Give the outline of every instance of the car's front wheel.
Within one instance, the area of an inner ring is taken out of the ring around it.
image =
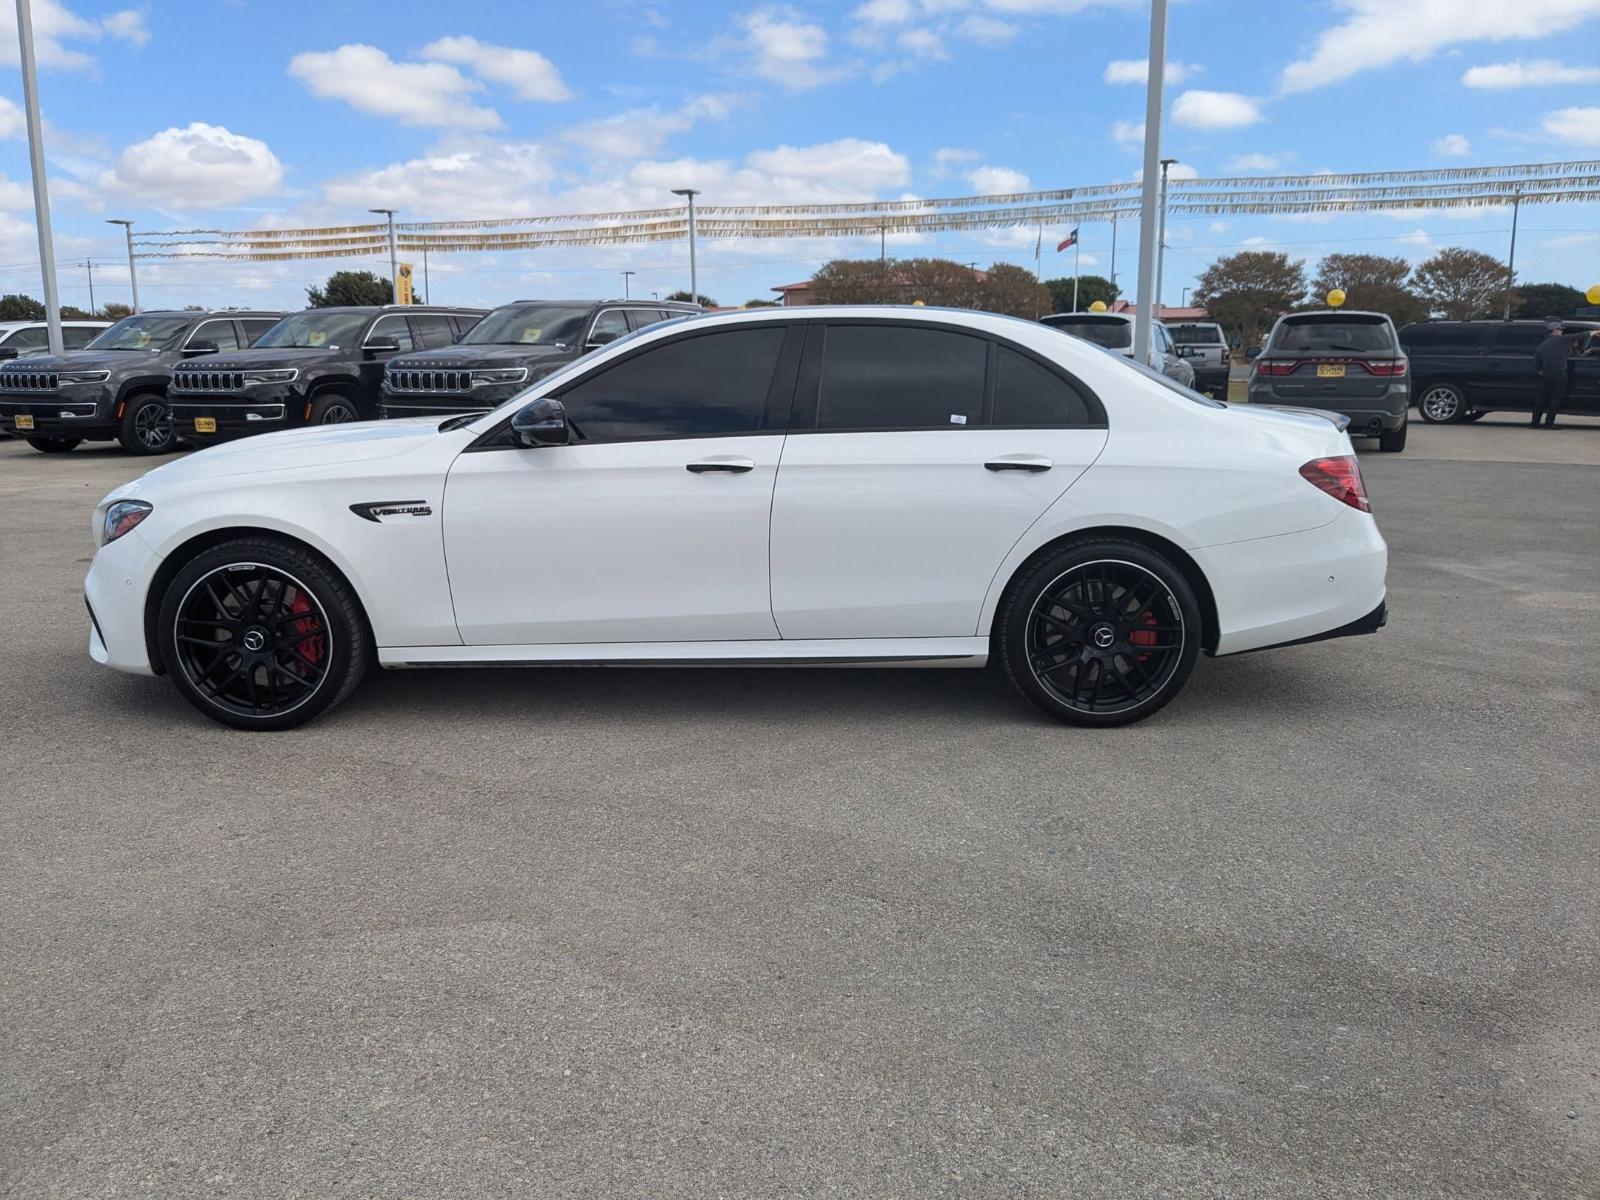
[[[326,424],[347,423],[362,420],[354,402],[346,396],[336,393],[325,393],[314,400],[311,406],[309,420],[311,424]]]
[[[119,425],[119,443],[126,452],[138,455],[153,455],[169,453],[177,449],[177,439],[166,400],[158,394],[142,393],[128,398]]]
[[[997,616],[996,644],[1007,675],[1022,694],[1046,713],[1069,723],[1090,726],[1126,725],[1151,715],[1172,700],[1188,678],[1200,650],[1202,631],[1198,603],[1184,574],[1164,556],[1137,542],[1092,538],[1066,544],[1038,558],[1011,586]]]
[[[1457,385],[1445,383],[1432,383],[1424,389],[1418,400],[1418,410],[1423,419],[1430,423],[1451,423],[1461,421],[1467,410],[1464,394]]]
[[[337,704],[357,686],[372,656],[370,636],[356,597],[335,571],[319,556],[284,538],[264,536],[235,539],[202,552],[179,570],[164,593],[158,620],[159,651],[168,673],[188,701],[212,719],[242,730],[282,730],[300,725]]]

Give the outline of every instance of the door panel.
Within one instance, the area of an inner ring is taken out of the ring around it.
[[[1537,325],[1506,325],[1495,328],[1487,352],[1480,361],[1479,374],[1472,391],[1474,403],[1502,410],[1531,411],[1540,386],[1533,364],[1533,354],[1544,337],[1544,329]]]
[[[959,430],[793,434],[786,443],[773,502],[771,540],[773,614],[785,639],[973,636],[991,578],[1019,536],[1078,478],[1099,453],[1107,437],[1105,429],[979,429]],[[991,469],[985,464],[1009,461],[1023,469]],[[1038,470],[1039,459],[1049,460],[1049,470]]]
[[[444,537],[458,625],[465,644],[771,639],[779,636],[771,614],[767,572],[769,512],[783,436],[776,434],[510,449],[462,454],[450,471],[444,501]],[[690,471],[691,464],[747,465],[750,469]]]

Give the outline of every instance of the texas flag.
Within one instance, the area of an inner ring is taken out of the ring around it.
[[[1056,247],[1058,253],[1077,244],[1079,230],[1076,226]]]

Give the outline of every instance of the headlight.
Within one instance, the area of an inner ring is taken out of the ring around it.
[[[61,384],[82,384],[103,383],[108,381],[110,377],[110,370],[93,370],[87,371],[62,372],[58,377]]]
[[[300,371],[296,368],[260,370],[247,371],[243,373],[243,382],[246,386],[251,385],[294,382],[298,377]]]
[[[103,546],[118,539],[138,526],[150,513],[153,507],[150,503],[136,500],[115,501],[106,509],[99,532],[99,545]]]
[[[481,384],[515,384],[524,382],[529,374],[526,367],[473,370],[472,377],[474,385]]]

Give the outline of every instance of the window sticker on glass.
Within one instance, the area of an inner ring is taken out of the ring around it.
[[[965,425],[968,419],[965,414],[953,414],[949,417],[952,424]]]
[[[535,344],[539,342],[542,331],[542,327],[534,326],[528,326],[523,329],[520,339],[521,344]]]
[[[327,332],[320,330],[312,330],[307,337],[308,346],[313,347],[321,347],[327,342]]]

